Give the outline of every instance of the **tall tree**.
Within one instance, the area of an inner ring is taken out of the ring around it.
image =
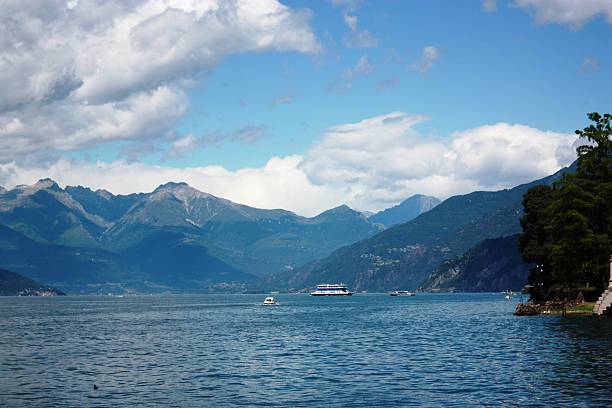
[[[547,287],[551,285],[552,281],[551,269],[549,251],[550,244],[548,227],[550,223],[547,209],[553,201],[554,193],[553,189],[549,186],[545,185],[541,185],[530,188],[523,197],[524,215],[520,221],[523,229],[523,233],[519,238],[519,248],[525,261],[533,264],[529,279],[529,283],[534,287]]]
[[[593,123],[582,130],[575,131],[586,143],[578,147],[577,169],[575,174],[566,174],[552,187],[539,186],[529,190],[524,197],[525,214],[521,221],[523,233],[520,239],[520,249],[526,261],[536,263],[530,277],[530,283],[546,288],[556,285],[568,288],[574,288],[586,285],[596,286],[601,291],[607,284],[608,260],[612,251],[612,138],[612,114],[589,113],[588,117]]]
[[[612,252],[612,115],[607,113],[601,114],[594,112],[587,115],[593,123],[582,130],[577,130],[576,134],[588,142],[577,149],[579,155],[576,176],[576,182],[587,198],[588,206],[584,211],[591,234],[588,239],[591,256],[584,260],[587,275],[591,274],[595,285],[602,289],[607,285],[608,277],[608,261]]]

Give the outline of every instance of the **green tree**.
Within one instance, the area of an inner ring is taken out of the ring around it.
[[[590,244],[591,256],[584,260],[584,274],[590,277],[595,285],[602,290],[607,284],[609,273],[608,261],[612,252],[612,115],[607,113],[602,115],[594,112],[587,115],[593,123],[582,130],[576,130],[577,135],[589,142],[577,148],[578,158],[576,177],[575,181],[584,194],[588,205],[583,212],[584,216],[588,218],[588,227],[591,234],[583,239]]]
[[[548,228],[550,223],[547,210],[554,198],[554,191],[550,186],[545,185],[541,185],[530,188],[523,197],[524,214],[520,222],[523,229],[523,233],[519,238],[519,248],[525,261],[533,264],[528,282],[533,286],[539,288],[543,286],[548,287],[552,282],[551,269],[549,251],[549,233]]]
[[[553,187],[539,186],[531,189],[525,194],[523,202],[525,214],[521,221],[523,232],[519,244],[524,260],[536,263],[530,277],[530,283],[548,288],[555,285],[573,289],[585,285],[595,286],[601,291],[607,285],[608,273],[608,260],[612,251],[612,153],[612,114],[589,113],[588,117],[593,123],[582,130],[575,131],[586,143],[577,148],[578,157],[575,174],[565,174]]]
[[[554,199],[546,210],[549,224],[547,228],[549,244],[547,248],[552,270],[552,282],[567,287],[578,287],[596,284],[591,272],[593,260],[599,250],[595,234],[591,227],[589,217],[592,211],[592,196],[580,186],[579,179],[576,174],[566,174],[555,186]]]

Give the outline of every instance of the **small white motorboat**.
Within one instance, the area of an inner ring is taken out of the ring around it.
[[[275,305],[277,304],[274,298],[272,297],[266,297],[263,303],[263,305]]]
[[[505,296],[505,299],[509,299],[508,300],[513,298],[513,293],[511,291],[507,291]]]
[[[415,296],[415,294],[414,292],[406,291],[393,291],[389,293],[391,297],[392,296]]]

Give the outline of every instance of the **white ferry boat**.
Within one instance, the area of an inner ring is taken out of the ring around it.
[[[389,293],[392,296],[415,296],[415,294],[414,292],[406,291],[393,291]]]
[[[348,296],[352,295],[352,292],[348,291],[346,285],[341,283],[342,284],[321,284],[317,285],[316,290],[310,294],[313,296]]]

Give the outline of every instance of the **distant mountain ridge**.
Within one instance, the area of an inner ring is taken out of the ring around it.
[[[432,209],[442,201],[435,197],[418,194],[408,198],[397,205],[379,212],[369,217],[370,221],[381,224],[388,228],[398,224],[401,224],[407,222]]]
[[[493,192],[476,192],[449,198],[434,208],[409,222],[392,227],[372,237],[338,249],[326,258],[314,261],[295,270],[267,277],[262,285],[266,287],[284,289],[299,289],[313,286],[321,282],[344,282],[355,290],[383,291],[398,289],[416,289],[442,262],[462,255],[469,249],[484,240],[512,235],[521,232],[519,221],[522,214],[522,196],[530,187],[540,184],[550,184],[559,178],[564,172],[573,171],[571,167],[563,169],[551,176],[509,189]]]
[[[329,210],[311,218],[299,216],[289,211],[259,209],[235,203],[200,191],[184,183],[169,182],[151,192],[117,196],[105,190],[93,190],[81,186],[61,188],[53,180],[43,179],[30,186],[21,185],[9,190],[0,190],[0,242],[0,265],[71,291],[113,292],[113,288],[145,292],[154,291],[208,291],[217,286],[234,289],[270,272],[287,270],[327,255],[336,248],[373,235],[382,229],[358,212],[344,206]]]

